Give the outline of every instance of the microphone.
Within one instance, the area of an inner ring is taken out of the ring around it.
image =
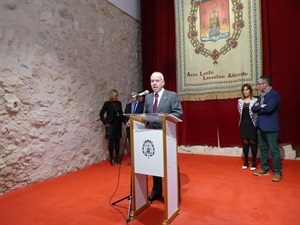
[[[148,90],[144,90],[146,91],[142,92],[135,96],[133,97],[140,96],[141,96],[149,94],[149,91]]]

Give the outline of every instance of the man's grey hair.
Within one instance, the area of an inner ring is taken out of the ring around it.
[[[262,79],[263,82],[265,82],[270,86],[272,86],[272,81],[270,77],[265,75],[261,76],[260,79]]]

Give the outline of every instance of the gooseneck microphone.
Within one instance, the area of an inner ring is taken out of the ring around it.
[[[146,90],[142,92],[137,94],[138,95],[133,96],[133,97],[146,95],[150,93],[148,92],[150,91]]]

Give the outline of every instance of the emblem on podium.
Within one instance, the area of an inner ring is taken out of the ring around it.
[[[147,156],[148,159],[154,155],[155,153],[155,148],[153,142],[149,140],[145,140],[143,144],[142,149],[144,155]]]

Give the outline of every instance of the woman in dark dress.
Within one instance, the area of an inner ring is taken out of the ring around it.
[[[123,117],[122,104],[118,99],[118,92],[114,89],[109,92],[108,96],[109,100],[105,102],[99,114],[102,122],[105,126],[106,130],[106,138],[108,139],[109,143],[108,150],[109,148],[110,163],[113,167],[116,161],[119,165],[120,163],[120,158],[119,154],[120,148],[120,140],[122,133],[122,127]],[[114,155],[114,148],[115,150],[115,158]]]
[[[253,90],[250,84],[246,83],[248,84],[243,84],[241,90],[243,96],[242,98],[238,100],[238,109],[240,117],[239,124],[240,132],[240,136],[242,140],[243,144],[244,163],[242,167],[242,169],[247,169],[249,165],[248,157],[249,153],[249,147],[251,147],[252,159],[252,164],[250,168],[250,170],[255,170],[257,165],[256,161],[257,151],[257,137],[255,125],[257,118],[257,114],[252,112],[251,108],[255,103],[257,100],[257,98],[253,97]]]

